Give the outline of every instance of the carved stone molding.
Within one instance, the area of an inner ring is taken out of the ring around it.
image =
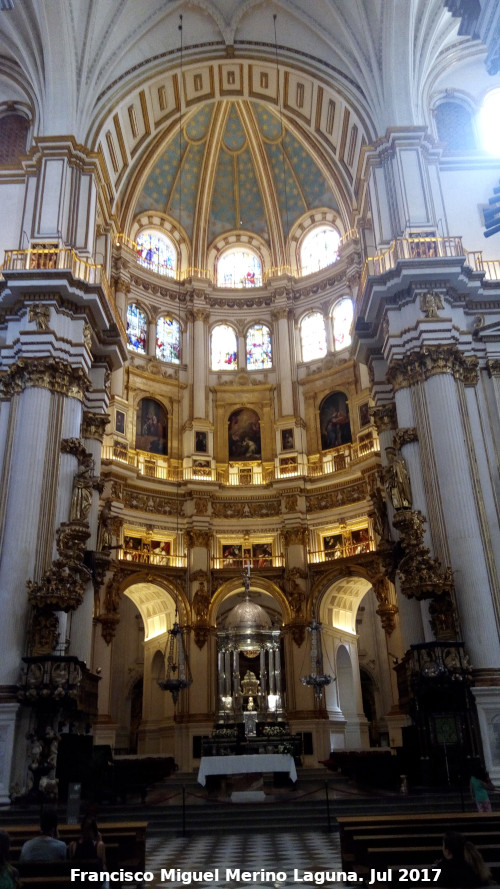
[[[320,493],[308,495],[306,499],[307,507],[308,512],[313,512],[331,509],[366,499],[367,495],[366,485],[363,483],[358,482],[353,484],[340,485],[333,490],[325,491]]]
[[[117,613],[113,613],[109,614],[105,613],[98,616],[97,620],[101,625],[101,634],[106,644],[110,644],[116,634],[117,627],[120,621],[120,615]]]
[[[418,435],[416,427],[409,427],[407,428],[398,428],[394,437],[394,447],[398,450],[400,450],[402,446],[415,442],[418,442]]]
[[[395,628],[396,624],[396,615],[398,612],[398,607],[391,601],[391,590],[388,578],[383,575],[380,575],[372,580],[372,585],[377,599],[378,605],[376,612],[380,618],[382,626],[387,635],[391,635]]]
[[[19,394],[27,388],[41,388],[83,401],[84,397],[91,387],[88,376],[82,368],[74,367],[67,362],[52,358],[36,358],[30,359],[22,358],[10,367],[0,382],[0,395],[7,398]]]
[[[111,419],[108,414],[100,414],[89,411],[83,411],[82,428],[82,434],[84,438],[97,440],[102,443],[105,432],[105,429]]]
[[[113,279],[113,284],[116,292],[122,293],[126,296],[130,295],[131,288],[131,284],[130,280],[119,275],[119,276]]]
[[[396,407],[394,402],[377,407],[369,407],[369,413],[375,424],[377,431],[379,434],[385,431],[390,431],[396,429],[397,423]]]
[[[91,458],[91,454],[85,447],[83,440],[80,438],[71,438],[67,439],[62,439],[60,447],[61,453],[70,454],[76,457],[79,463],[83,463],[86,458]]]
[[[423,382],[436,375],[449,374],[466,385],[476,385],[478,378],[478,359],[474,356],[464,356],[455,344],[446,345],[427,345],[407,354],[401,358],[392,361],[387,373],[387,379],[392,385],[395,391]]]
[[[258,518],[281,515],[281,505],[279,500],[269,500],[256,501],[248,500],[244,502],[235,502],[231,500],[226,500],[212,501],[212,513],[215,518],[235,519],[244,518]]]
[[[204,647],[207,641],[210,634],[210,627],[206,625],[197,624],[194,628],[194,637],[195,643],[200,650]]]
[[[184,506],[183,501],[147,493],[143,493],[127,488],[123,488],[121,494],[121,498],[125,508],[164,515],[173,515],[182,514]],[[112,489],[113,499],[120,499],[117,489]]]
[[[43,575],[39,582],[27,581],[28,599],[36,614],[40,612],[47,614],[56,611],[70,612],[77,609],[81,603],[91,574],[84,563],[86,541],[90,536],[90,530],[87,522],[73,521],[61,524],[56,533],[56,544],[59,557],[53,561],[51,566]],[[34,620],[29,635],[28,643],[30,647],[38,643],[36,636],[36,620]]]
[[[297,622],[289,625],[289,630],[293,640],[296,645],[300,648],[305,640],[306,628],[306,623]]]
[[[425,517],[417,510],[403,509],[396,512],[393,518],[393,524],[400,534],[400,541],[404,554],[398,565],[398,572],[400,579],[402,593],[408,598],[415,598],[419,600],[431,598],[453,592],[453,577],[451,568],[443,569],[439,560],[430,556],[430,549],[423,545]]]
[[[206,515],[208,512],[210,502],[208,498],[195,497],[194,504],[195,514],[200,515]]]

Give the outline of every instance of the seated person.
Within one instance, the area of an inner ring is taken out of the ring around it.
[[[461,834],[450,831],[445,834],[443,840],[443,857],[435,862],[435,867],[441,868],[441,873],[433,885],[445,887],[449,889],[468,889],[468,887],[478,887],[484,884],[481,878],[465,858],[465,839]]]
[[[67,856],[66,844],[57,838],[57,812],[53,809],[46,809],[42,811],[40,819],[40,835],[33,838],[25,842],[22,847],[19,858],[19,862],[41,862],[48,861],[65,860]]]
[[[97,870],[106,870],[106,864],[105,847],[100,834],[95,820],[91,815],[86,815],[83,819],[81,825],[81,834],[78,840],[71,842],[68,847],[69,859],[77,861],[94,862]]]
[[[2,830],[0,833],[0,889],[15,889],[19,886],[18,879],[18,873],[16,869],[11,866],[8,860],[10,848],[10,838],[7,832]]]

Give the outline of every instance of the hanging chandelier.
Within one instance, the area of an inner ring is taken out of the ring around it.
[[[311,634],[311,674],[300,678],[303,685],[313,687],[316,701],[321,702],[323,693],[323,689],[333,681],[333,677],[323,673],[323,669],[320,632],[321,634],[321,626],[314,617],[307,629]]]
[[[183,637],[183,632],[178,622],[176,612],[176,617],[172,629],[168,631],[168,638],[165,651],[166,667],[165,678],[158,680],[158,684],[161,689],[171,693],[174,705],[177,703],[180,691],[188,687],[192,684],[192,678],[189,666],[188,658],[184,648]]]

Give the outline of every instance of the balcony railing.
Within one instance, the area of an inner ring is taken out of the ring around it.
[[[127,465],[145,477],[169,482],[190,481],[214,482],[229,486],[260,486],[276,480],[303,476],[313,478],[328,476],[344,470],[371,455],[377,454],[380,448],[378,438],[373,437],[364,441],[346,445],[324,452],[319,460],[306,463],[299,461],[297,457],[281,458],[278,467],[265,467],[262,463],[230,464],[221,470],[207,465],[202,467],[190,466],[181,469],[169,465],[167,458],[156,458],[144,452],[133,450],[120,445],[105,445],[102,449],[102,460]]]
[[[364,288],[368,276],[377,276],[394,269],[398,260],[407,260],[411,259],[420,260],[465,256],[467,264],[475,271],[484,272],[486,280],[500,281],[500,260],[488,260],[483,258],[482,251],[468,251],[463,248],[462,239],[458,237],[432,237],[425,237],[397,238],[387,250],[373,257],[367,258],[363,270],[360,289]]]
[[[95,265],[82,258],[73,250],[69,248],[60,248],[54,244],[54,246],[37,247],[21,250],[7,250],[5,254],[2,271],[67,271],[76,279],[91,285],[99,286],[104,292],[107,301],[113,312],[113,318],[123,338],[126,339],[126,331],[116,305],[113,292],[108,281],[102,265]]]
[[[311,563],[319,563],[346,558],[376,550],[375,541],[371,540],[356,543],[354,542],[346,544],[342,544],[338,543],[332,550],[309,551],[307,560]]]
[[[361,281],[361,290],[365,287],[367,276],[379,276],[395,268],[398,260],[421,260],[440,258],[447,258],[465,255],[461,237],[435,237],[416,237],[395,239],[387,250],[373,257],[366,258]]]
[[[168,554],[164,552],[155,552],[144,548],[140,549],[128,548],[125,546],[117,549],[117,558],[125,561],[134,563],[170,567],[186,567],[187,563],[187,559],[185,555]]]

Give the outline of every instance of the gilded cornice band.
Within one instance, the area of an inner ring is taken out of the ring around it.
[[[457,380],[468,386],[473,386],[477,384],[479,376],[478,371],[478,359],[474,356],[465,356],[460,351],[457,346],[453,345],[427,345],[411,352],[401,358],[392,361],[387,373],[387,379],[396,391],[406,388],[415,384],[424,382],[435,375],[450,374]]]
[[[52,358],[35,358],[29,360],[22,358],[10,367],[0,382],[0,395],[4,398],[11,398],[28,388],[41,388],[83,401],[84,397],[91,387],[90,381],[85,371],[80,367],[74,367],[68,362]]]

